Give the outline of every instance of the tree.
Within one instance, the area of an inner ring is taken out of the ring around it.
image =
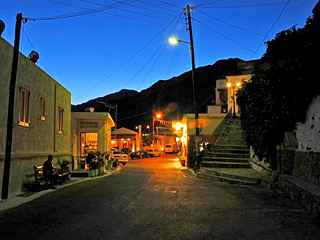
[[[320,39],[318,35],[320,22],[319,13],[319,2],[313,10],[313,17],[308,19],[304,28],[298,29],[294,26],[290,29],[278,33],[275,39],[267,42],[267,48],[266,52],[258,65],[251,82],[244,84],[243,88],[238,91],[238,103],[241,109],[241,122],[246,137],[247,143],[251,145],[260,158],[264,155],[269,158],[273,169],[276,169],[275,152],[275,146],[283,141],[284,133],[288,131],[293,131],[297,122],[304,122],[306,111],[312,99],[320,93],[318,70],[320,63],[320,54],[319,45]],[[269,66],[268,69],[264,69],[260,66],[267,62]]]

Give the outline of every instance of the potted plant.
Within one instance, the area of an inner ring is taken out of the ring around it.
[[[89,177],[93,177],[97,175],[96,173],[97,165],[96,156],[94,152],[89,152],[87,156],[86,157],[86,161],[89,169],[88,174]]]

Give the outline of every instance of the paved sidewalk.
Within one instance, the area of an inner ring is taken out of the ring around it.
[[[64,188],[77,184],[87,181],[103,178],[107,177],[111,175],[120,171],[121,167],[119,166],[117,169],[113,170],[105,170],[105,174],[104,175],[91,178],[92,177],[72,177],[70,181],[66,181],[63,185],[56,185],[56,189],[51,189],[43,190],[39,192],[24,192],[18,195],[9,197],[8,200],[4,201],[0,201],[0,212],[8,209],[16,207],[23,204],[34,200],[44,195],[58,190]]]

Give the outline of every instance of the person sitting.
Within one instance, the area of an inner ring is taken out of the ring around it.
[[[43,172],[44,178],[46,182],[47,185],[49,185],[49,188],[53,189],[57,188],[53,186],[54,182],[54,169],[52,163],[53,157],[54,156],[50,155],[48,156],[48,160],[44,162],[43,167]]]

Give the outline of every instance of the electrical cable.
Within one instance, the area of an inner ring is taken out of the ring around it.
[[[155,0],[155,1],[163,3],[177,8],[182,9],[182,8],[178,6],[171,3],[166,2],[161,0]]]
[[[131,11],[126,9],[121,9],[117,8],[116,10],[126,12],[132,13],[138,15],[149,17],[157,19],[159,19],[167,21],[171,22],[169,21],[171,20],[160,17],[158,17],[151,15],[143,13]],[[103,6],[108,6],[106,5],[94,2],[87,0],[80,0],[80,1],[89,3],[94,5]]]
[[[151,61],[160,49],[164,44],[164,42],[162,45],[158,47],[158,48],[154,53],[147,61],[139,70],[131,79],[124,84],[121,88],[122,89],[132,81]],[[179,16],[178,20],[177,18],[176,24],[175,24],[170,32],[169,36],[171,35],[177,25],[180,18],[182,14],[182,12]]]
[[[203,8],[213,9],[226,8],[240,8],[255,7],[259,7],[272,5],[276,5],[286,3],[286,1],[280,1],[278,2],[269,3],[255,4],[241,5],[225,6],[208,7],[200,7]],[[302,1],[300,0],[291,0],[292,2],[295,1]]]
[[[161,46],[159,46],[153,54],[147,61],[137,72],[133,77],[124,84],[121,88],[122,89],[126,86],[133,80],[137,77],[137,76],[150,62],[159,50],[160,50]]]
[[[153,110],[152,110],[145,112],[141,113],[131,116],[125,118],[119,119],[116,121],[120,121],[132,118],[147,114],[151,112],[153,112]]]
[[[149,41],[141,48],[134,54],[128,59],[120,66],[107,76],[91,88],[84,93],[75,98],[74,100],[78,99],[84,95],[88,93],[98,86],[121,69],[127,64],[148,46],[163,32],[174,22],[175,22],[177,18],[182,14],[180,13],[170,22],[159,32]]]
[[[223,1],[225,0],[214,0],[212,3],[212,0],[207,0],[209,1],[206,1],[202,3],[196,5],[193,7],[203,6],[216,3]]]
[[[116,4],[105,5],[104,7],[97,8],[85,11],[69,14],[55,16],[49,17],[41,17],[35,18],[27,17],[23,19],[25,19],[34,21],[47,20],[54,20],[70,18],[82,16],[96,13],[112,9],[115,9],[125,5],[129,5],[130,4],[139,1],[137,0],[125,0],[120,3]]]
[[[173,69],[174,66],[176,61],[182,50],[182,45],[184,44],[178,44],[178,48],[177,51],[173,51],[172,56],[171,54],[170,64],[168,66],[166,73],[167,75],[169,72],[169,70]],[[186,31],[182,31],[184,30],[184,27],[181,27],[177,35],[175,36],[181,36],[182,34],[182,38],[178,38],[182,40],[183,40],[185,35]]]
[[[176,11],[168,8],[163,7],[156,5],[143,1],[140,0],[139,3],[140,3],[151,6],[164,10],[170,11],[176,13]]]
[[[137,8],[140,10],[141,9],[142,9],[156,13],[162,14],[167,16],[174,17],[175,17],[174,15],[162,12],[148,8],[139,6],[131,5],[130,6],[130,7]],[[110,1],[117,2],[116,0],[112,0]],[[80,0],[82,1],[84,0]]]
[[[108,12],[98,12],[102,14],[109,15],[119,17],[136,21],[147,23],[163,26],[165,25],[160,23],[149,21],[144,20],[131,17],[120,15]],[[88,8],[86,8],[71,4],[67,3],[65,3],[53,0],[46,0],[46,1],[63,5],[68,6],[69,6],[80,9],[88,10]]]
[[[218,31],[208,26],[207,25],[202,23],[195,19],[193,19],[193,20],[209,29],[228,39],[238,45],[244,48],[253,53],[254,51],[249,48],[245,46],[233,39]]]
[[[23,34],[24,34],[27,40],[34,51],[36,51],[36,49],[32,43],[25,30],[24,26],[25,22],[23,22],[23,26],[22,31],[23,29]],[[53,75],[49,70],[46,65],[42,60],[40,57],[39,60],[44,67],[46,71],[49,75],[53,76]]]
[[[253,34],[261,36],[265,36],[265,34],[263,34],[251,31],[252,30],[248,30],[238,26],[232,24],[225,21],[212,16],[205,13],[197,9],[196,10],[202,14],[215,20],[223,23],[230,26],[243,31]]]
[[[252,59],[259,49],[264,42],[267,37],[271,31],[272,29],[275,25],[279,19],[283,12],[284,12],[290,1],[291,0],[288,0],[277,17],[273,23],[265,36],[257,48],[254,52],[252,56],[251,55],[251,59]]]
[[[158,61],[162,53],[168,45],[169,44],[162,44],[163,46],[158,56],[147,73],[144,78],[137,87],[136,89],[138,89],[143,83],[149,75],[152,70],[153,69],[155,65]],[[173,27],[171,32],[170,32],[168,36],[169,38],[172,34],[172,33],[178,24],[179,21],[182,15],[181,13],[180,16],[177,21],[175,26]]]

